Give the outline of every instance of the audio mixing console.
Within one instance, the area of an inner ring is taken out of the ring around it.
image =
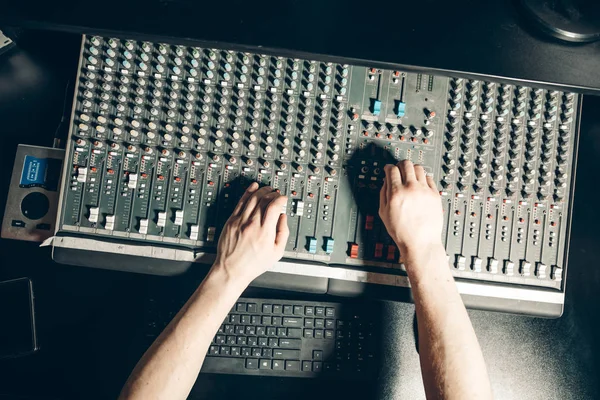
[[[246,186],[253,180],[271,186],[289,197],[286,211],[291,232],[284,259],[274,270],[284,273],[405,287],[407,283],[397,249],[376,214],[384,164],[407,159],[424,166],[437,179],[445,211],[443,237],[451,269],[464,295],[485,296],[552,304],[559,308],[534,310],[497,306],[507,310],[550,315],[559,314],[562,307],[581,98],[572,93],[485,81],[237,51],[84,36],[67,151],[55,252],[66,248],[186,262],[214,252],[220,230]],[[80,257],[76,260],[58,256],[59,261],[90,265],[94,257]]]

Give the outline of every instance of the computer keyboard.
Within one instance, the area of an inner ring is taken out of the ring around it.
[[[266,376],[297,377],[324,377],[350,379],[371,379],[377,375],[379,350],[378,343],[378,313],[367,303],[347,305],[338,303],[248,298],[240,298],[223,322],[210,345],[201,372]],[[153,317],[150,324],[156,336],[169,321],[164,316],[160,322]]]

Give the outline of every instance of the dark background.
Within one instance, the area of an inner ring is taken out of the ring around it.
[[[600,69],[596,67],[600,56],[600,43],[563,45],[539,34],[523,18],[519,6],[521,0],[418,0],[414,1],[316,0],[242,0],[216,1],[186,0],[104,0],[97,2],[86,0],[14,0],[4,2],[0,14],[0,22],[31,27],[42,27],[75,32],[97,33],[124,32],[129,36],[138,34],[153,35],[164,40],[168,38],[189,39],[281,49],[399,64],[407,66],[492,75],[539,82],[558,83],[592,91],[600,90]],[[583,0],[570,0],[576,3]]]
[[[203,277],[198,269],[177,277],[159,277],[59,265],[50,261],[50,250],[30,243],[0,240],[0,280],[29,276],[33,281],[41,349],[37,354],[19,359],[0,361],[0,399],[8,398],[85,399],[114,399],[151,338],[146,337],[145,314],[149,299],[185,299]],[[600,399],[600,271],[597,260],[600,253],[600,219],[596,161],[600,153],[600,121],[596,111],[600,106],[600,99],[588,95],[584,101],[565,311],[562,318],[550,320],[471,310],[470,315],[484,353],[496,399]],[[4,206],[17,143],[49,145],[61,118],[67,82],[73,84],[79,51],[80,37],[72,35],[32,31],[20,37],[20,48],[0,56],[0,213]],[[192,394],[193,398],[263,399],[268,398],[392,398],[415,399],[424,397],[413,328],[414,305],[402,303],[382,303],[382,341],[385,345],[379,381],[371,384],[298,379],[255,378],[239,376],[200,375]],[[598,45],[572,48],[540,41],[529,52],[519,47],[499,48],[481,64],[461,64],[466,47],[458,44],[460,37],[441,36],[437,43],[427,43],[409,33],[398,38],[398,47],[407,46],[413,49],[417,42],[432,52],[409,60],[417,65],[439,67],[442,62],[456,63],[457,69],[472,66],[519,77],[521,61],[543,53],[548,57],[537,60],[530,74],[539,69],[541,80],[553,75],[600,83],[598,68],[586,68],[585,60],[599,62],[600,57],[560,64],[561,58],[574,51],[590,57],[598,52]],[[383,19],[383,27],[365,25],[361,35],[380,39],[391,18],[373,12],[372,19]],[[435,19],[427,19],[429,1],[424,1],[417,20],[435,29]],[[514,27],[488,27],[502,37],[524,32]],[[449,40],[456,46],[455,59],[443,59]],[[272,33],[272,47],[278,47],[290,32],[283,35]],[[225,27],[208,35],[220,35],[229,40],[234,35]],[[346,42],[335,49],[323,46],[322,52],[337,50],[341,54],[350,48]],[[390,49],[379,49],[360,58],[374,58]],[[456,19],[456,29],[466,35],[465,22]],[[340,8],[340,18],[350,16],[349,4]],[[132,22],[130,29],[144,28],[139,18]],[[477,51],[481,37],[473,36],[473,51]],[[158,30],[167,28],[151,26],[152,19],[144,19],[149,29]],[[210,27],[213,22],[200,18],[196,23]],[[261,36],[248,31],[248,43]],[[288,28],[300,35],[308,34],[292,25]],[[323,13],[333,14],[331,3]],[[163,3],[148,2],[150,9]],[[465,2],[481,8],[480,2]],[[72,92],[72,85],[67,91],[68,102]],[[290,2],[294,7],[301,8],[301,3]],[[506,58],[515,52],[520,57]],[[181,31],[190,28],[182,23]],[[404,16],[405,24],[413,20]],[[315,3],[315,8],[326,7]],[[325,29],[323,35],[332,33]]]

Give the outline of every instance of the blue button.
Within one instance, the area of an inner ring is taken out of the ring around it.
[[[331,254],[333,252],[334,244],[334,239],[332,238],[326,238],[325,241],[325,251],[327,254]]]
[[[379,115],[381,111],[381,101],[377,100],[375,100],[373,106],[373,114],[375,115]]]
[[[308,252],[314,254],[316,253],[317,249],[317,239],[313,237],[310,237],[308,241]]]
[[[397,112],[397,116],[399,117],[403,117],[405,114],[405,110],[406,104],[403,102],[399,102],[398,105]]]

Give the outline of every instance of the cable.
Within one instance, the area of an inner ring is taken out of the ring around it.
[[[52,148],[58,148],[62,147],[61,144],[61,139],[59,136],[59,132],[66,118],[65,117],[65,113],[67,105],[67,97],[69,93],[68,91],[70,83],[70,80],[68,80],[66,86],[65,85],[65,90],[63,98],[63,105],[61,118],[56,129],[54,135]]]

